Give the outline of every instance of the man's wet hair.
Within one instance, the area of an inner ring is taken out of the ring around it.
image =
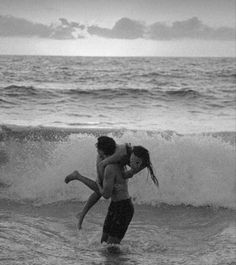
[[[116,149],[116,143],[114,139],[110,137],[106,136],[100,136],[99,138],[98,136],[96,147],[97,145],[98,150],[104,151],[103,152],[104,154],[108,156],[114,154],[114,153]]]

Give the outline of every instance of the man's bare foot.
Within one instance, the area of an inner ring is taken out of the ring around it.
[[[67,176],[66,175],[65,182],[67,184],[71,181],[77,179],[78,173],[79,175],[78,171],[74,171],[74,172]]]
[[[82,229],[82,223],[83,221],[82,212],[78,212],[80,213],[76,214],[76,217],[78,220],[77,228],[80,230]]]

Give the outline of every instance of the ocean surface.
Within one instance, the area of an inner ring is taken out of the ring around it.
[[[126,58],[63,57],[0,56],[0,101],[1,105],[0,122],[7,124],[29,126],[47,126],[73,128],[83,127],[102,128],[158,130],[173,130],[181,133],[215,131],[225,130],[230,131],[235,131],[235,94],[236,66],[234,58]]]
[[[0,265],[32,264],[37,265],[104,265],[160,265],[236,265],[236,155],[235,150],[236,128],[235,90],[236,74],[235,58],[122,58],[19,56],[0,56]],[[154,186],[145,169],[129,181],[129,189],[135,208],[135,213],[126,235],[117,251],[110,251],[106,245],[100,243],[102,228],[109,201],[102,199],[92,208],[84,220],[83,229],[79,231],[76,226],[77,222],[76,215],[81,210],[91,191],[79,182],[64,183],[64,177],[76,169],[84,175],[95,179],[96,139],[100,135],[109,135],[119,143],[129,142],[135,145],[143,145],[150,151],[151,159],[160,184],[159,190]]]

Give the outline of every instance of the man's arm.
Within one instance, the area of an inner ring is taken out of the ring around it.
[[[104,175],[104,171],[106,166],[110,164],[114,164],[120,162],[123,157],[127,155],[126,145],[120,145],[116,147],[116,150],[114,154],[110,156],[107,157],[98,163],[98,171],[100,175]]]
[[[127,155],[127,153],[126,146],[124,145],[118,145],[116,148],[115,153],[112,155],[105,158],[100,164],[102,164],[104,167],[108,165],[108,164],[112,164],[120,162],[121,159],[126,155]]]
[[[98,183],[99,190],[101,194],[105,199],[109,199],[111,197],[115,180],[116,172],[114,166],[115,165],[109,165],[105,168],[103,184],[102,186]]]

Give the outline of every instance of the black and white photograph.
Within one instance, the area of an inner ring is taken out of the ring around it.
[[[236,0],[0,0],[0,265],[236,265],[236,52]]]

